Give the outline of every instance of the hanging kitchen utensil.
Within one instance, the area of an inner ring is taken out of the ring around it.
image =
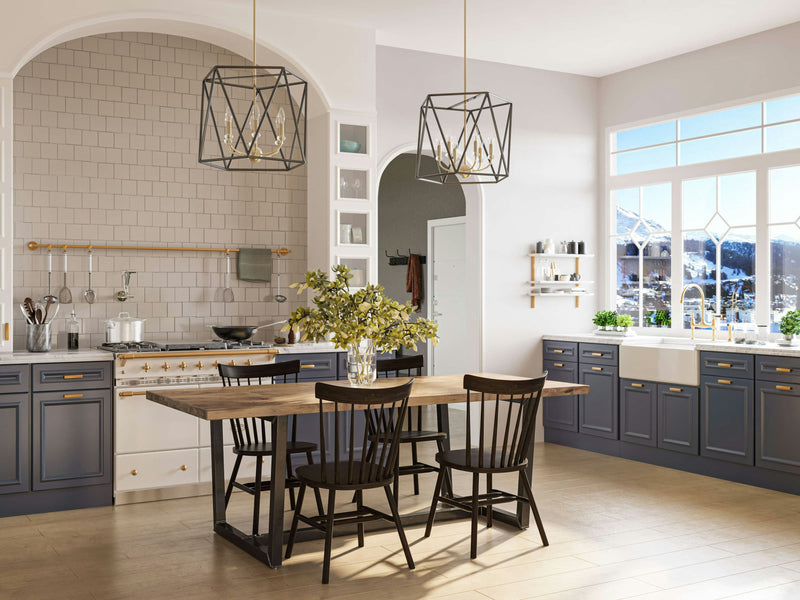
[[[274,297],[275,301],[279,303],[283,303],[287,301],[287,297],[281,293],[281,276],[279,273],[277,276],[277,293]]]
[[[96,293],[92,287],[93,257],[91,247],[88,251],[88,288],[84,292],[84,297],[87,303],[92,304],[96,301]]]
[[[63,265],[64,269],[63,274],[63,285],[58,294],[58,300],[60,303],[67,304],[72,303],[72,295],[71,291],[67,285],[67,275],[68,271],[67,258],[67,249],[65,245],[63,252]]]
[[[58,298],[52,294],[51,290],[52,268],[52,250],[50,246],[48,246],[48,294],[44,297],[45,301],[48,299],[52,299],[53,302],[58,302]]]
[[[222,297],[224,302],[229,303],[234,302],[234,293],[230,285],[231,260],[229,251],[226,251],[226,262],[225,287],[223,291]]]

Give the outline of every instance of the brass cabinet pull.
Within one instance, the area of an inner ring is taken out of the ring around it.
[[[185,465],[181,465],[180,470],[182,471],[186,471],[187,469],[187,465],[183,464]]]
[[[732,383],[731,380],[719,379],[716,381],[720,384],[730,385]]]
[[[791,391],[793,387],[789,386],[777,385],[775,387],[776,390],[787,391]]]
[[[564,350],[562,349],[553,349],[552,352],[558,354],[563,354],[564,352]]]
[[[77,393],[73,394],[64,394],[63,397],[65,399],[70,399],[83,398],[85,394],[80,393]]]
[[[634,387],[638,388],[642,388],[644,387],[643,384],[639,383],[632,383],[631,386]]]
[[[717,365],[719,367],[727,368],[731,368],[732,366],[732,364],[730,363],[726,363],[718,362]]]
[[[311,369],[316,368],[316,365],[314,364],[305,364],[300,366],[301,369]]]
[[[10,323],[6,322],[4,325],[4,338],[7,342],[10,338]]]
[[[599,357],[603,356],[603,353],[599,352],[593,352],[592,351],[591,356]]]
[[[136,469],[131,470],[131,476],[137,476],[138,474],[138,470]]]
[[[670,386],[669,391],[674,392],[682,392],[682,388],[671,387]]]
[[[147,392],[143,390],[139,390],[141,391],[123,391],[119,393],[120,398],[121,397],[127,397],[139,395],[146,395]]]
[[[602,371],[602,368],[600,367],[592,367],[590,368],[594,371]]]
[[[792,372],[792,368],[788,368],[776,367],[776,372],[785,373],[790,373]]]
[[[73,374],[71,375],[65,375],[64,374],[63,379],[81,379],[85,376],[82,374]]]
[[[565,365],[562,363],[554,363],[554,366],[558,367],[562,367]]]

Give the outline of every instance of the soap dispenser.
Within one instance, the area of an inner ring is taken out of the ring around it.
[[[67,334],[68,350],[79,350],[79,345],[80,323],[76,316],[74,308],[67,323]]]

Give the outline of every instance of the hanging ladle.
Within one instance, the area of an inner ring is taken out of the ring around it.
[[[279,273],[277,276],[277,292],[274,296],[275,301],[279,303],[283,303],[287,301],[287,297],[281,293],[281,276]]]
[[[84,292],[84,297],[87,303],[92,304],[96,301],[96,293],[93,289],[92,284],[93,261],[92,256],[92,251],[91,246],[88,250],[88,288]]]
[[[52,294],[51,290],[52,268],[52,250],[51,246],[48,246],[48,293],[44,296],[44,300],[53,303],[58,303],[58,298]]]
[[[227,263],[225,279],[225,287],[223,291],[222,298],[224,302],[229,303],[234,302],[234,293],[230,285],[230,276],[231,266],[230,251],[226,249],[226,261]]]
[[[63,263],[64,267],[63,276],[63,285],[58,294],[58,301],[63,304],[67,304],[72,303],[72,295],[70,290],[67,285],[67,275],[68,271],[67,264],[67,248],[68,247],[64,246],[63,253]]]

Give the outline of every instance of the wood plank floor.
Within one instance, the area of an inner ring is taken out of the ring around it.
[[[478,560],[469,561],[469,524],[463,520],[438,523],[429,539],[422,538],[422,528],[407,528],[417,569],[407,570],[395,532],[368,533],[363,550],[349,537],[335,541],[330,585],[320,585],[322,540],[301,543],[282,569],[271,570],[210,532],[211,499],[206,497],[0,519],[0,599],[18,600],[54,598],[61,600],[168,600],[267,597],[271,600],[344,599],[360,600],[434,598],[449,600],[521,600],[529,598],[584,600],[634,598],[651,600],[732,598],[754,600],[800,597],[800,498],[794,496],[548,444],[537,444],[534,489],[551,544],[542,548],[535,528],[522,532],[497,523],[491,531],[480,524]],[[410,494],[411,480],[402,481],[401,508],[405,511],[428,503],[434,476],[426,475],[420,499]],[[237,493],[231,503],[232,522],[246,530],[250,517],[251,497]],[[465,482],[456,480],[457,492]]]

